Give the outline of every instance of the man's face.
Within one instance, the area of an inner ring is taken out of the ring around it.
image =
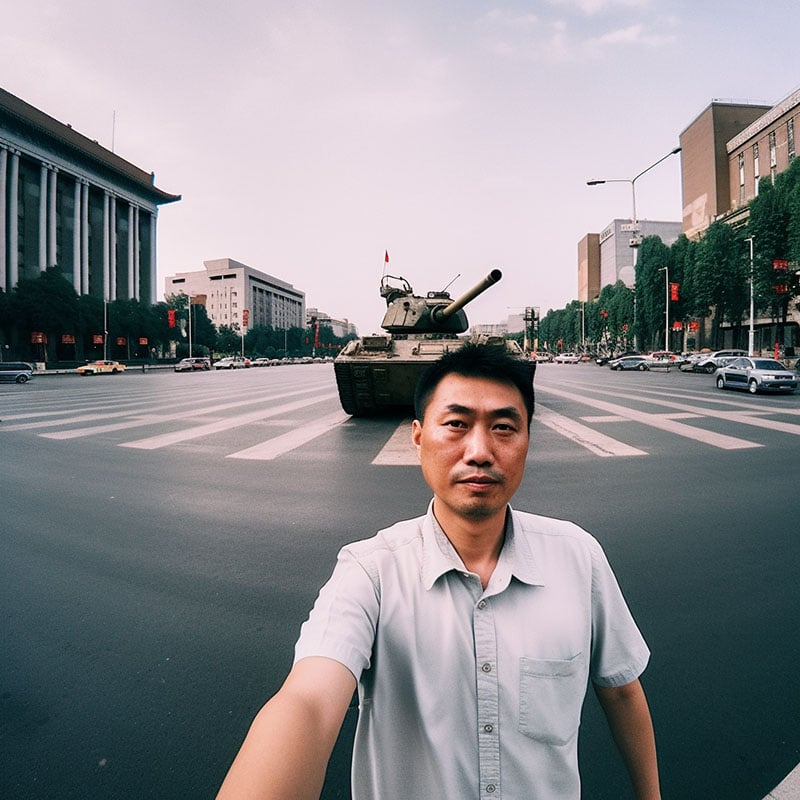
[[[424,478],[434,493],[437,513],[453,514],[464,519],[478,521],[503,511],[522,480],[529,441],[526,407],[519,390],[514,386],[484,378],[469,378],[450,373],[439,383],[424,413],[424,424],[415,419],[412,426],[412,440],[418,451]]]

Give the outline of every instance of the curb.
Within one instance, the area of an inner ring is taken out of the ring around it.
[[[764,800],[798,800],[800,797],[800,764],[798,764],[781,783],[765,796]]]

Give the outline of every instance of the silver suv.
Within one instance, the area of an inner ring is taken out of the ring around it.
[[[692,371],[703,372],[710,374],[714,373],[716,369],[727,364],[733,359],[749,355],[746,351],[738,349],[729,349],[727,350],[720,350],[703,354],[702,357],[692,364]]]
[[[26,382],[32,378],[35,370],[33,366],[26,362],[0,362],[0,381],[16,382],[22,384]]]

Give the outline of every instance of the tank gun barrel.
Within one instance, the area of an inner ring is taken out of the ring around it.
[[[502,275],[502,271],[498,269],[493,269],[489,274],[469,290],[446,306],[436,308],[432,311],[432,315],[435,322],[440,323],[458,311],[475,298],[501,279]]]

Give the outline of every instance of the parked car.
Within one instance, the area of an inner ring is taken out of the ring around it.
[[[718,389],[733,388],[744,389],[754,394],[761,390],[780,390],[794,391],[798,384],[798,376],[796,372],[788,369],[781,363],[773,359],[741,357],[735,359],[725,366],[717,369],[715,381]]]
[[[35,368],[30,363],[24,362],[0,362],[0,381],[21,383],[25,383],[32,378],[35,372]]]
[[[746,351],[738,349],[729,349],[709,352],[702,354],[695,360],[690,362],[691,370],[697,372],[704,372],[708,374],[713,374],[720,367],[730,362],[723,361],[723,359],[734,359],[748,356]]]
[[[245,364],[245,359],[240,356],[234,356],[232,357],[225,357],[214,363],[214,367],[216,370],[227,369],[232,369],[243,368],[249,365],[249,358]]]
[[[607,366],[612,370],[630,370],[634,369],[642,371],[647,371],[650,367],[650,360],[647,356],[641,355],[630,355],[610,360]]]
[[[555,356],[553,360],[555,363],[564,364],[572,364],[579,363],[582,357],[578,354],[570,352],[562,353]]]
[[[667,364],[674,366],[680,366],[687,359],[683,356],[669,351],[654,351],[649,354],[649,358],[653,361],[658,363]]]
[[[191,357],[187,358],[184,358],[174,366],[174,372],[186,372],[210,370],[211,366],[210,360],[205,357]]]
[[[125,365],[113,360],[97,360],[77,368],[77,373],[84,376],[100,374],[117,374],[125,371]]]
[[[533,359],[538,363],[548,363],[553,361],[553,356],[551,353],[544,351],[537,351],[532,354]]]

